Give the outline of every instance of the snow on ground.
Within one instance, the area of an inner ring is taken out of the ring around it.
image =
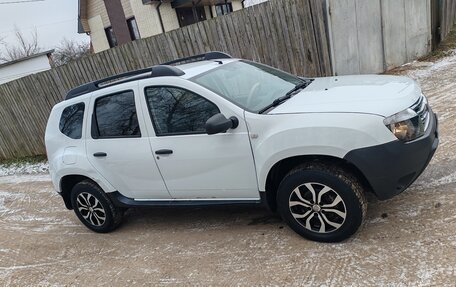
[[[404,64],[398,68],[390,72],[396,74],[401,74],[412,78],[420,82],[427,79],[432,77],[439,73],[451,68],[451,66],[456,64],[456,50],[454,50],[447,52],[448,56],[440,59],[434,62],[420,61],[416,60],[412,62]]]
[[[23,174],[27,175],[48,173],[49,171],[49,165],[47,161],[42,161],[44,162],[32,163],[22,163],[0,164],[0,176],[16,175]]]
[[[0,190],[0,214],[8,210],[5,205],[5,202],[9,200],[16,200],[19,196],[20,198],[21,194],[12,192],[4,191]]]
[[[0,184],[18,184],[22,183],[41,182],[50,182],[51,180],[50,175],[47,173],[42,173],[38,174],[17,174],[2,176],[0,176]]]
[[[432,74],[449,66],[456,63],[456,55],[451,57],[442,59],[438,61],[434,62],[417,62],[417,61],[403,65],[402,68],[412,66],[415,68],[419,67],[423,67],[420,69],[407,71],[407,75],[415,79],[420,79],[430,77]]]

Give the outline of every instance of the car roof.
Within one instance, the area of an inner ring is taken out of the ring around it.
[[[177,77],[184,76],[183,79],[188,79],[194,76],[215,68],[228,62],[235,60],[229,55],[225,53],[216,51],[178,59],[158,65],[142,69],[127,72],[90,82],[71,89],[66,95],[65,100],[67,100],[84,95],[97,90],[101,90],[106,87],[147,78],[154,78],[170,76]]]

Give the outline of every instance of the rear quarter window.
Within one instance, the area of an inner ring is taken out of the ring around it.
[[[66,107],[63,111],[60,119],[59,128],[60,132],[70,138],[75,139],[80,139],[82,136],[82,130],[84,114],[85,104],[83,103],[79,103]]]

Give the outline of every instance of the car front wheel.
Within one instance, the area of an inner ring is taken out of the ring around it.
[[[339,167],[328,166],[321,164],[312,164],[292,170],[281,182],[277,196],[278,210],[282,217],[295,232],[308,239],[323,242],[338,242],[346,239],[355,233],[362,224],[366,213],[367,205],[362,186],[354,176]]]

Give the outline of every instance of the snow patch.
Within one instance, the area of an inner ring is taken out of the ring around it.
[[[443,185],[451,184],[456,182],[456,172],[453,172],[453,173],[435,180],[428,182],[421,181],[417,186],[419,188],[430,188],[437,187]]]
[[[367,220],[367,222],[372,224],[379,223],[383,223],[387,222],[387,219],[380,217],[373,217],[375,218],[371,218]]]
[[[446,68],[451,65],[456,64],[456,55],[452,55],[452,56],[439,60],[435,62],[417,62],[417,61],[409,63],[403,66],[411,67],[417,70],[408,70],[407,75],[416,79],[429,78],[435,71],[440,71]]]
[[[40,162],[38,163],[16,163],[10,164],[4,165],[6,164],[0,164],[0,177],[3,176],[13,175],[18,174],[37,174],[48,173],[49,171],[49,166],[48,162]]]
[[[416,217],[420,216],[423,208],[423,206],[419,205],[415,206],[412,207],[412,208],[399,211],[398,214],[398,216],[403,217]]]

